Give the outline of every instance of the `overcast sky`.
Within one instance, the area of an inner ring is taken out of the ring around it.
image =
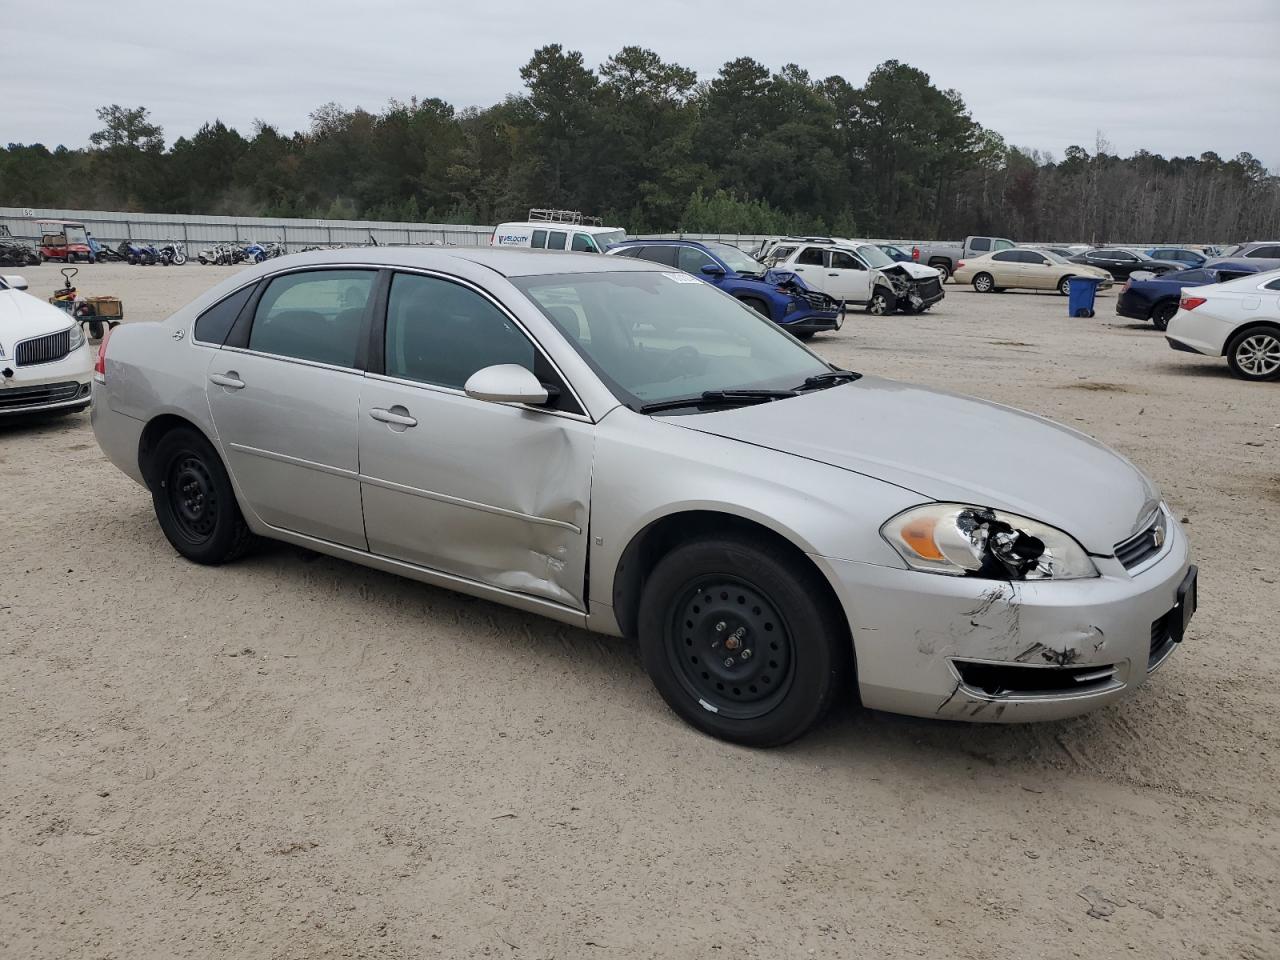
[[[488,105],[522,88],[518,70],[536,47],[553,41],[581,51],[593,67],[626,44],[646,46],[710,79],[726,60],[747,54],[773,68],[795,61],[817,78],[838,74],[859,85],[877,63],[894,57],[929,72],[936,85],[958,89],[978,121],[1018,145],[1048,150],[1058,157],[1072,143],[1092,148],[1099,129],[1121,155],[1142,147],[1167,156],[1249,152],[1280,172],[1280,0],[1003,0],[913,0],[909,3],[811,0],[802,4],[737,0],[722,3],[513,0],[438,3],[383,0],[264,0],[260,2],[140,4],[107,0],[63,0],[54,18],[11,11],[0,35],[6,90],[0,98],[0,141],[83,146],[96,126],[95,108],[101,104],[146,105],[170,142],[217,117],[247,133],[259,117],[287,132],[308,126],[308,113],[324,102],[378,109],[390,98],[439,97],[457,106]]]

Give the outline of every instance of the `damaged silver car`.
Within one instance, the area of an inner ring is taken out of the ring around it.
[[[160,526],[179,554],[206,565],[230,561],[258,536],[280,540],[607,634],[636,638],[652,682],[678,715],[713,736],[751,745],[783,744],[813,727],[833,701],[856,694],[867,707],[931,717],[1019,722],[1078,714],[1130,694],[1176,649],[1196,604],[1196,575],[1185,536],[1150,480],[1121,456],[1076,431],[1006,407],[833,367],[744,304],[687,274],[635,259],[520,250],[381,248],[316,252],[275,259],[231,277],[163,322],[121,325],[102,343],[94,375],[92,425],[106,456],[149,491]]]

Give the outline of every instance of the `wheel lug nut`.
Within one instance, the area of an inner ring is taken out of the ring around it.
[[[715,626],[715,630],[718,632],[723,632],[727,627],[726,622],[720,620]]]
[[[746,649],[741,652],[740,656],[744,660],[750,659],[752,655],[752,651],[750,649]]]
[[[734,657],[729,657],[724,660],[724,665],[727,667],[732,667],[734,663]]]

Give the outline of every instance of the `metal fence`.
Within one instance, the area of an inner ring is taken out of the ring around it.
[[[436,244],[462,246],[487,246],[492,226],[431,224],[402,222],[235,217],[0,207],[0,226],[7,226],[14,237],[37,241],[40,235],[39,222],[64,220],[82,223],[102,244],[115,244],[122,240],[165,241],[184,241],[190,253],[205,245],[243,241],[278,242],[292,250],[309,245],[336,246],[368,243],[375,239],[379,244]]]

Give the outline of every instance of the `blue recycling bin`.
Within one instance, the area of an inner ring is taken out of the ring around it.
[[[1086,318],[1092,318],[1095,314],[1094,307],[1097,290],[1101,283],[1101,279],[1093,277],[1070,277],[1068,283],[1069,288],[1068,299],[1068,312],[1071,317]]]

